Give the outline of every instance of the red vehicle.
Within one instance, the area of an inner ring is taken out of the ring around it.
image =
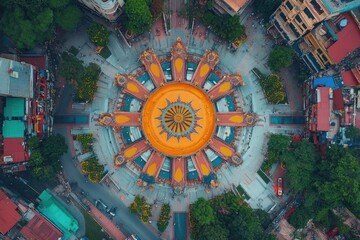
[[[283,180],[280,176],[277,181],[277,193],[278,197],[282,197],[283,193],[283,181],[281,180]]]

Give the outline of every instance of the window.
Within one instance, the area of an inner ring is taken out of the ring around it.
[[[311,0],[310,2],[318,14],[320,15],[325,12],[323,10],[316,0]]]
[[[287,8],[291,11],[293,8],[292,4],[288,1],[286,3]]]
[[[287,19],[284,13],[282,12],[280,12],[280,15],[284,22],[288,21],[287,20]]]
[[[298,23],[302,23],[302,20],[300,16],[298,15],[294,18],[296,19]]]
[[[313,19],[315,19],[311,12],[308,8],[305,8],[304,11],[308,18]]]
[[[292,23],[289,25],[291,29],[295,35],[296,37],[300,37],[300,35],[293,24]]]

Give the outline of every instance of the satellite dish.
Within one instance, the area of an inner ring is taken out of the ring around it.
[[[341,20],[339,24],[341,28],[343,28],[347,26],[348,22],[348,20],[344,18],[344,19]]]

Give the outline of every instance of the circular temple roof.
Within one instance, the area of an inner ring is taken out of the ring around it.
[[[203,90],[189,83],[169,83],[158,88],[146,101],[141,113],[142,127],[144,133],[151,146],[163,154],[174,157],[179,157],[192,155],[205,147],[213,135],[216,124],[216,113],[215,108],[211,100]]]

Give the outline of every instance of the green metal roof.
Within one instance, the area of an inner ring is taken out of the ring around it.
[[[3,123],[3,137],[6,138],[22,138],[24,137],[24,133],[25,125],[23,121],[17,120],[5,120]]]
[[[57,200],[46,190],[41,193],[39,197],[40,203],[37,209],[42,214],[54,224],[62,231],[64,235],[62,239],[66,240],[72,235],[76,233],[79,227],[78,222],[65,208],[61,203]]]
[[[25,114],[25,99],[23,98],[19,98],[7,97],[6,100],[6,106],[4,110],[4,116],[5,118],[10,117],[8,118],[17,117],[23,117]]]

